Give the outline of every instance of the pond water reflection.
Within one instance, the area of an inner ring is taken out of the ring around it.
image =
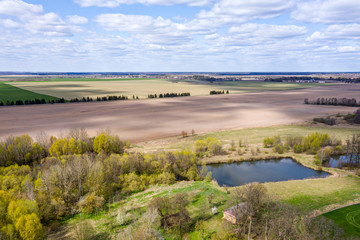
[[[258,182],[262,183],[267,182],[274,182],[298,179],[315,178],[325,177],[329,175],[328,173],[321,171],[317,171],[303,166],[290,158],[284,158],[282,159],[239,162],[230,164],[215,164],[207,165],[207,170],[212,172],[212,177],[217,180],[217,181],[220,186],[224,185],[229,186],[237,186],[253,182]]]

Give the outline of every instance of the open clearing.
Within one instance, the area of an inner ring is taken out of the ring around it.
[[[331,212],[325,213],[324,216],[328,218],[333,220],[336,224],[343,228],[348,235],[352,235],[359,236],[360,238],[360,204],[357,204],[342,208],[341,208]]]
[[[282,83],[255,81],[247,81],[227,82],[208,84],[204,82],[193,81],[185,82],[178,82],[161,79],[91,79],[87,78],[81,79],[56,79],[58,78],[47,81],[17,81],[8,83],[20,88],[37,93],[49,95],[67,99],[76,98],[89,97],[93,98],[110,95],[124,95],[130,98],[134,95],[142,99],[147,98],[148,94],[172,93],[179,93],[190,92],[191,96],[209,95],[210,90],[228,90],[232,93],[240,93],[266,91],[285,90],[323,86],[325,85],[313,83],[309,84],[305,83]]]
[[[44,94],[37,93],[30,91],[8,84],[1,82],[0,83],[0,102],[2,102],[6,103],[6,101],[14,101],[14,102],[18,100],[33,100],[37,98],[37,99],[54,100],[58,98],[54,97]]]
[[[354,97],[360,92],[360,85],[353,84],[328,86],[315,88],[292,90],[210,96],[188,97],[167,99],[82,103],[55,104],[6,107],[0,107],[0,137],[27,133],[33,136],[37,135],[41,130],[52,134],[57,134],[75,127],[85,127],[93,136],[99,129],[110,129],[122,138],[135,142],[179,135],[183,130],[189,132],[193,129],[198,133],[213,132],[223,130],[268,126],[301,122],[316,117],[328,114],[354,112],[356,108],[337,106],[327,106],[307,105],[303,104],[304,98],[314,99],[318,97]]]

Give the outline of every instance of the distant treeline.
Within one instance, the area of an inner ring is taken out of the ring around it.
[[[148,94],[148,98],[168,98],[177,97],[190,96],[190,93],[186,92],[188,93],[167,93],[156,95],[158,94]]]
[[[48,101],[43,98],[44,99],[36,99],[38,98],[31,100],[24,100],[8,101],[4,102],[0,101],[0,106],[4,106],[19,105],[24,105],[39,104],[56,103],[64,103],[67,101],[63,98],[61,98],[53,100],[48,100]]]
[[[283,77],[269,78],[265,78],[264,81],[269,82],[278,82],[287,81],[306,80],[310,81],[311,80],[327,80],[327,79],[316,77],[306,76],[308,77],[302,76],[292,76],[290,77]]]
[[[4,102],[0,101],[0,106],[22,105],[43,104],[66,103],[64,102],[83,102],[104,101],[109,101],[124,100],[128,100],[128,96],[105,96],[103,97],[98,97],[95,99],[91,98],[93,97],[74,98],[69,100],[69,101],[62,98],[57,99],[53,100],[38,99],[30,100],[24,100],[8,101]],[[139,99],[138,96],[133,96],[133,99]]]
[[[128,97],[126,96],[106,96],[102,97],[97,97],[95,101],[109,101],[124,100],[128,100]],[[85,97],[81,98],[75,98],[70,100],[70,102],[90,102],[94,101],[93,98],[89,97]]]
[[[321,77],[303,76],[283,76],[285,77],[266,78],[263,80],[266,82],[277,82],[290,81],[303,80],[308,81],[312,80],[319,81],[327,81],[325,80],[339,81],[349,83],[358,83],[360,82],[360,78],[354,78],[336,77],[331,77],[327,78]]]
[[[329,80],[333,80],[338,81],[349,83],[358,83],[360,82],[360,78],[343,78],[345,77],[334,78],[330,77]]]
[[[213,90],[211,92],[210,90],[210,95],[225,94],[225,91],[224,90],[220,91],[222,90],[219,91]],[[227,89],[226,94],[229,94],[229,92]]]
[[[356,99],[354,98],[317,98],[317,100],[314,100],[312,101],[307,98],[305,98],[304,101],[305,104],[322,105],[338,105],[342,106],[359,107],[360,105],[360,104],[358,104]]]

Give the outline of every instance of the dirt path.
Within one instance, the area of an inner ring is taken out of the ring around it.
[[[101,129],[108,129],[117,134],[123,139],[127,139],[133,142],[143,141],[179,135],[183,130],[189,132],[193,129],[198,133],[213,131],[293,123],[311,119],[314,117],[341,112],[354,112],[355,108],[335,106],[316,106],[303,104],[304,98],[315,99],[319,97],[338,97],[359,98],[360,84],[347,84],[343,85],[329,86],[306,89],[293,90],[226,95],[176,98],[172,99],[161,99],[130,101],[98,102],[90,103],[57,104],[5,107],[0,107],[0,137],[5,137],[11,135],[17,135],[25,133],[35,136],[41,131],[56,135],[75,127],[84,127],[93,135]]]

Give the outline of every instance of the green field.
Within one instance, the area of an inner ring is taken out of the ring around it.
[[[18,100],[33,100],[37,98],[38,99],[45,99],[46,101],[51,100],[55,100],[58,98],[47,95],[35,93],[24,89],[20,88],[1,82],[0,83],[0,102],[2,102],[6,103],[6,101],[14,101],[14,102]]]
[[[328,218],[333,220],[336,224],[344,229],[347,235],[354,235],[360,237],[360,204],[357,204],[338,209],[324,214],[324,216]]]

